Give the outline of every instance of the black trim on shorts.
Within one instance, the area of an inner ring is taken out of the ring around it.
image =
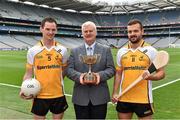
[[[55,114],[59,114],[64,112],[68,107],[68,106],[65,96],[61,96],[63,97],[54,98],[46,99],[36,98],[34,99],[31,111],[33,113],[40,116],[45,116],[48,112],[49,111]]]
[[[150,103],[144,103],[146,104],[142,103],[136,103],[122,102],[118,101],[116,108],[116,111],[122,113],[137,113],[135,114],[139,117],[145,117],[153,114],[154,113],[152,104]]]

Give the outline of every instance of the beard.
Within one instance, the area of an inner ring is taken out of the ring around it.
[[[129,40],[132,44],[138,43],[142,38],[142,36],[131,36],[130,35]]]

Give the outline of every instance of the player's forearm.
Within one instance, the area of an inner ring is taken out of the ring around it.
[[[116,83],[114,83],[113,92],[113,94],[117,94],[118,93],[119,85]]]
[[[24,80],[32,78],[33,72],[33,68],[26,68],[26,72],[23,77],[23,81]]]
[[[150,75],[148,78],[150,80],[154,80],[154,81],[163,79],[165,76],[165,74],[164,69],[162,69],[158,70],[155,74]]]
[[[117,93],[119,89],[121,79],[121,75],[118,73],[116,73],[114,80],[113,94]]]
[[[29,79],[33,77],[29,75],[25,75],[23,78],[23,80]]]

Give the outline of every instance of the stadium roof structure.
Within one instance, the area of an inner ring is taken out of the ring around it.
[[[111,14],[125,14],[143,12],[154,11],[170,9],[179,9],[180,7],[180,0],[7,0],[10,1],[18,1],[26,3],[29,3],[42,6],[43,7],[48,7],[56,9],[70,11],[72,12],[87,13]]]

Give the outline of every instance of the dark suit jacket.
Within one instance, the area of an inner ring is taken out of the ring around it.
[[[88,72],[88,65],[82,63],[79,58],[79,55],[86,55],[86,50],[85,45],[82,45],[77,48],[72,49],[71,54],[69,60],[69,64],[67,70],[67,77],[68,77],[75,82],[73,92],[72,102],[75,104],[83,106],[87,106],[89,102],[90,101],[91,101],[93,105],[97,105],[104,104],[110,101],[110,97],[109,90],[107,83],[107,80],[114,76],[115,72],[115,69],[113,60],[111,52],[109,48],[98,43],[96,43],[95,46],[94,50],[94,54],[101,54],[101,57],[100,62],[93,65],[92,66],[92,72],[98,72],[100,75],[100,83],[97,85],[84,85],[80,84],[80,74],[83,73]]]

